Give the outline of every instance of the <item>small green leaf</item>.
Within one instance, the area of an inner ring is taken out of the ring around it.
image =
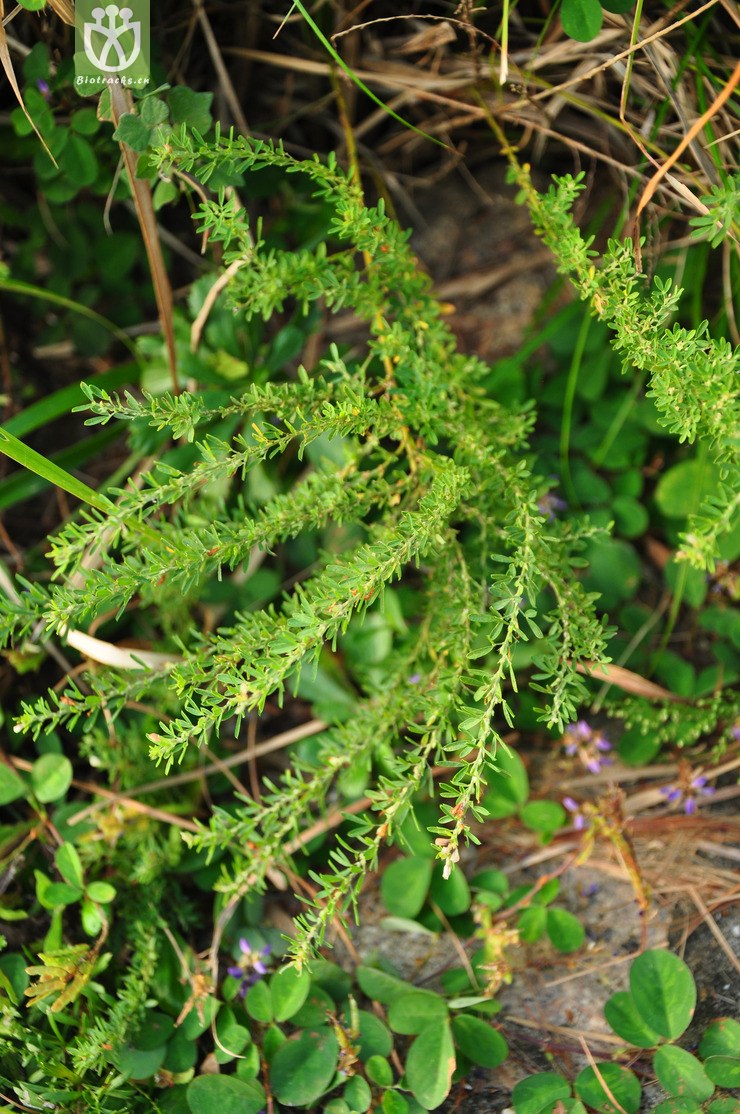
[[[159,1011],[153,1011],[147,1015],[139,1030],[131,1040],[131,1044],[137,1049],[143,1051],[149,1051],[165,1045],[172,1035],[175,1027],[173,1019]]]
[[[521,939],[526,943],[533,943],[541,938],[547,928],[547,911],[544,907],[537,905],[532,905],[522,911],[517,919],[517,926]]]
[[[487,771],[486,778],[489,792],[518,806],[524,805],[529,795],[529,781],[526,768],[522,760],[515,750],[499,748],[495,760],[496,769]]]
[[[189,1083],[186,1094],[187,1101],[191,1114],[258,1114],[265,1108],[265,1093],[261,1085],[255,1080],[241,1080],[233,1076],[214,1074],[200,1075]]]
[[[566,811],[557,801],[529,801],[522,809],[520,815],[523,824],[531,830],[547,835],[552,834],[565,824],[567,817]]]
[[[310,1106],[318,1100],[330,1084],[335,1074],[339,1053],[338,1043],[332,1031],[326,1027],[311,1031],[303,1031],[296,1038],[285,1041],[274,1054],[270,1067],[270,1083],[273,1093],[279,1102],[288,1106]]]
[[[710,462],[697,459],[680,461],[665,472],[658,481],[654,495],[655,501],[662,514],[669,518],[683,519],[693,511],[697,510],[706,497],[716,490],[719,478],[718,468]]]
[[[55,865],[64,879],[72,886],[82,889],[84,884],[82,865],[76,849],[73,844],[66,842],[55,853]]]
[[[707,1075],[699,1060],[685,1050],[672,1044],[658,1049],[653,1059],[654,1069],[658,1079],[665,1090],[670,1094],[678,1098],[692,1100],[696,1106],[710,1098],[714,1092],[714,1085]]]
[[[449,1093],[452,1077],[456,1064],[454,1047],[449,1022],[445,1020],[430,1024],[414,1040],[407,1055],[405,1067],[405,1076],[407,1085],[418,1102],[428,1110],[432,1110],[443,1102]]]
[[[377,1055],[384,1057],[390,1054],[393,1046],[393,1038],[387,1026],[377,1017],[368,1011],[359,1010],[357,1015],[359,1026],[359,1036],[357,1041],[359,1058],[363,1061]]]
[[[167,99],[172,116],[172,120],[175,125],[185,123],[191,128],[203,135],[210,129],[212,122],[210,107],[213,100],[213,93],[208,92],[202,93],[196,92],[186,86],[177,86],[168,92]]]
[[[640,1048],[648,1048],[658,1045],[661,1040],[661,1036],[645,1024],[629,992],[618,992],[608,999],[604,1007],[604,1013],[608,1023],[616,1034],[631,1045]]]
[[[381,1087],[390,1087],[393,1083],[393,1071],[391,1066],[387,1059],[379,1055],[373,1055],[366,1060],[365,1065],[365,1069],[368,1079],[373,1083]]]
[[[568,36],[576,41],[587,43],[596,37],[601,29],[603,21],[603,12],[599,0],[563,0],[561,10],[561,20],[563,29]]]
[[[31,770],[31,781],[35,795],[40,802],[47,803],[56,801],[63,797],[69,788],[73,775],[73,769],[70,760],[61,754],[44,754],[35,761]]]
[[[112,138],[120,143],[124,143],[135,152],[140,154],[146,151],[150,142],[151,131],[138,116],[132,113],[124,113],[121,117]]]
[[[169,110],[167,105],[157,96],[151,95],[144,98],[140,103],[140,117],[143,124],[148,128],[153,128],[169,119]]]
[[[585,940],[585,929],[580,920],[573,914],[566,910],[558,908],[549,908],[547,912],[547,933],[552,943],[557,950],[563,953],[568,953],[578,950],[583,944]]]
[[[289,966],[275,973],[270,980],[270,989],[272,997],[272,1010],[274,1019],[278,1022],[286,1021],[294,1015],[302,1006],[308,996],[311,984],[311,977],[307,970],[299,972],[295,967]]]
[[[180,1027],[180,1032],[189,1039],[194,1040],[210,1027],[220,1008],[221,1004],[216,997],[210,996],[200,1001],[200,1007],[191,1009],[184,1019]]]
[[[386,1091],[383,1096],[381,1107],[384,1114],[408,1114],[409,1105],[406,1099],[396,1091]]]
[[[395,999],[388,1009],[388,1023],[394,1032],[408,1035],[421,1033],[428,1025],[446,1020],[448,1013],[446,1001],[439,995],[431,991],[411,989],[408,993]]]
[[[8,804],[24,796],[26,789],[24,781],[21,778],[10,766],[0,763],[0,807]]]
[[[570,1084],[561,1076],[552,1072],[545,1072],[531,1075],[517,1083],[512,1092],[512,1103],[517,1114],[541,1114],[545,1111],[549,1114],[556,1102],[568,1100],[571,1095]]]
[[[391,914],[407,918],[415,918],[423,907],[430,885],[434,862],[427,858],[401,858],[390,864],[381,877],[381,896],[384,904]]]
[[[100,904],[108,904],[115,899],[117,892],[115,888],[107,882],[97,881],[89,884],[86,888],[86,895],[93,901]]]
[[[660,948],[644,952],[633,961],[630,971],[630,989],[634,1003],[643,1021],[652,1029],[671,1040],[681,1035],[691,1022],[696,1002],[696,988],[689,967],[677,956]]]
[[[259,981],[248,989],[245,999],[245,1007],[248,1014],[255,1020],[262,1023],[270,1023],[273,1019],[273,1005],[271,992],[265,981]]]
[[[408,993],[410,985],[405,981],[384,971],[361,964],[356,971],[356,976],[358,984],[367,997],[386,1005],[390,1004],[397,998]]]
[[[740,1057],[722,1056],[710,1056],[704,1062],[704,1068],[707,1076],[714,1083],[725,1088],[740,1088]]]
[[[355,1075],[349,1080],[344,1089],[343,1093],[343,1097],[348,1106],[349,1110],[363,1114],[370,1109],[372,1102],[372,1094],[369,1086],[365,1079],[358,1075]]]
[[[80,900],[83,895],[83,891],[75,886],[64,883],[56,883],[52,882],[45,890],[43,896],[45,905],[50,908],[70,905]]]
[[[485,1021],[463,1013],[452,1020],[452,1030],[456,1045],[471,1062],[487,1068],[496,1068],[507,1058],[509,1051],[507,1043],[503,1036]]]
[[[730,1017],[716,1018],[709,1024],[702,1037],[699,1047],[699,1053],[703,1060],[710,1056],[740,1056],[740,1022]]]
[[[232,1009],[228,1006],[223,1006],[219,1013],[216,1024],[216,1034],[218,1039],[214,1051],[214,1057],[217,1063],[223,1064],[228,1062],[241,1053],[251,1040],[249,1030],[238,1023]]]
[[[140,1050],[128,1043],[122,1047],[115,1058],[119,1072],[128,1079],[141,1080],[150,1078],[158,1071],[164,1061],[166,1050],[165,1046],[160,1047],[149,1050]]]
[[[630,1070],[615,1063],[598,1063],[595,1069],[590,1066],[583,1069],[575,1079],[575,1088],[578,1095],[585,1104],[604,1114],[622,1114],[615,1102],[628,1114],[637,1114],[641,1098],[641,1087],[637,1078]],[[600,1075],[615,1101],[609,1098],[598,1076]]]

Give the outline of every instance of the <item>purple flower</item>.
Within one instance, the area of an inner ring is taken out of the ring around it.
[[[537,505],[542,515],[550,521],[554,521],[558,513],[566,509],[568,504],[562,499],[551,492],[547,492],[538,499]]]
[[[421,677],[420,673],[416,672],[408,678],[408,683],[415,685],[420,683]]]
[[[254,951],[247,939],[241,938],[239,942],[240,953],[239,963],[228,967],[227,972],[230,976],[240,981],[239,996],[244,997],[249,987],[253,985],[268,973],[267,961],[271,953],[271,947],[267,945],[258,951]]]
[[[42,79],[36,79],[36,84],[38,89],[44,98],[44,99],[48,100],[50,92],[50,89],[48,83]]]
[[[676,784],[661,787],[660,792],[671,805],[680,803],[686,815],[693,815],[696,811],[698,798],[702,796],[711,796],[715,791],[714,787],[708,785],[706,776],[700,775],[693,775],[688,762],[680,762]]]
[[[573,826],[576,830],[581,831],[585,829],[587,825],[587,820],[576,801],[570,797],[565,797],[562,802],[567,811],[571,813],[573,817]]]
[[[568,726],[563,737],[565,753],[570,757],[577,756],[585,767],[590,773],[596,774],[606,765],[610,765],[613,760],[604,756],[611,750],[611,745],[600,731],[594,731],[586,721],[579,721]]]

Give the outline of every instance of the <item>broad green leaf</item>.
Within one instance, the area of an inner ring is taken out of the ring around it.
[[[31,770],[31,781],[34,792],[39,801],[43,803],[49,803],[58,800],[65,795],[71,784],[73,773],[72,764],[66,756],[59,754],[45,754],[35,761]]]
[[[716,1018],[709,1024],[702,1037],[699,1046],[699,1053],[703,1060],[710,1056],[740,1056],[740,1022],[730,1017]]]
[[[604,1013],[607,1021],[616,1034],[633,1046],[640,1048],[649,1048],[659,1044],[662,1039],[660,1035],[645,1024],[629,992],[618,992],[608,999],[604,1007]]]
[[[552,943],[557,950],[563,953],[570,953],[580,948],[585,940],[585,929],[580,920],[573,914],[566,910],[558,908],[549,908],[547,912],[547,933]]]
[[[454,1048],[449,1022],[445,1020],[428,1025],[413,1042],[406,1057],[405,1072],[406,1082],[413,1095],[423,1107],[431,1111],[447,1097],[456,1063]]]
[[[184,85],[173,87],[167,94],[167,100],[172,116],[172,120],[175,125],[185,123],[202,135],[210,129],[212,121],[210,109],[213,99],[213,93],[207,92],[197,92]]]
[[[641,1087],[638,1079],[630,1070],[615,1063],[599,1063],[595,1066],[615,1101],[609,1098],[594,1068],[590,1066],[583,1069],[576,1078],[575,1087],[577,1094],[586,1105],[604,1114],[637,1114],[641,1099]],[[615,1106],[615,1102],[621,1107],[621,1111]]]
[[[120,117],[118,125],[113,134],[113,139],[128,146],[135,152],[140,154],[146,151],[150,142],[151,131],[138,116],[132,113],[125,113]]]
[[[712,1101],[707,1108],[707,1114],[737,1114],[738,1108],[737,1099],[723,1096]]]
[[[216,1074],[200,1075],[189,1083],[186,1094],[188,1105],[192,1114],[258,1114],[265,1108],[265,1094],[261,1085],[255,1080],[246,1081],[230,1076]]]
[[[248,1014],[255,1020],[262,1023],[270,1023],[273,1019],[273,1002],[270,990],[266,982],[261,980],[248,989],[245,999],[245,1007]]]
[[[120,1049],[115,1058],[116,1064],[121,1074],[127,1078],[138,1080],[148,1079],[155,1075],[163,1063],[167,1049],[164,1045],[150,1050],[140,1050],[130,1044],[126,1044]]]
[[[312,962],[309,969],[313,983],[330,995],[335,1003],[340,1003],[347,997],[352,988],[352,977],[336,964],[324,959],[319,959]]]
[[[740,1057],[722,1056],[709,1056],[704,1062],[704,1068],[709,1079],[717,1085],[727,1088],[740,1088]]]
[[[428,1025],[446,1020],[448,1013],[446,1001],[439,995],[431,991],[411,989],[409,992],[395,999],[388,1008],[388,1023],[394,1032],[408,1035],[421,1033]]]
[[[10,767],[0,762],[0,807],[7,805],[24,796],[26,789],[25,783],[19,775]]]
[[[221,1004],[216,997],[210,996],[201,1000],[198,1008],[194,1007],[188,1012],[180,1026],[180,1032],[189,1039],[195,1039],[210,1027],[220,1008]]]
[[[634,1003],[645,1024],[668,1039],[674,1039],[682,1034],[691,1022],[696,1002],[696,988],[689,968],[678,956],[661,949],[653,949],[643,953],[633,961],[630,971],[630,989]]]
[[[357,1040],[359,1058],[363,1061],[377,1055],[384,1057],[389,1055],[393,1046],[393,1038],[387,1026],[375,1015],[365,1010],[359,1010],[357,1015],[359,1024],[359,1036]]]
[[[408,1114],[409,1109],[409,1105],[406,1099],[396,1091],[386,1091],[383,1096],[381,1107],[384,1114]]]
[[[365,1079],[359,1075],[354,1075],[347,1083],[343,1092],[343,1097],[350,1111],[357,1112],[361,1114],[369,1110],[372,1102],[372,1094],[369,1086]]]
[[[117,892],[115,888],[107,882],[97,881],[89,884],[86,888],[86,895],[93,901],[99,904],[108,904],[114,900]]]
[[[547,835],[554,833],[557,829],[565,824],[567,817],[566,811],[558,802],[552,801],[541,800],[536,801],[529,801],[521,810],[520,816],[523,824],[531,830]]]
[[[698,1105],[712,1097],[715,1088],[698,1059],[685,1050],[674,1045],[668,1045],[658,1049],[653,1060],[654,1069],[658,1079],[665,1090],[670,1094],[678,1098],[692,1100]]]
[[[603,12],[599,0],[563,0],[561,8],[561,20],[564,32],[571,38],[579,42],[587,43],[596,37],[601,29],[603,21]]]
[[[697,510],[706,497],[717,489],[719,475],[717,467],[708,461],[694,459],[682,461],[668,469],[661,477],[657,483],[654,495],[655,501],[662,514],[669,518],[682,519]]]
[[[57,849],[55,856],[55,865],[66,882],[75,887],[82,888],[84,883],[82,865],[77,851],[73,844],[67,842]]]
[[[545,931],[547,924],[547,911],[544,907],[537,905],[532,905],[520,912],[517,922],[517,927],[522,940],[526,943],[532,943],[540,939]]]
[[[378,1055],[373,1055],[366,1060],[365,1065],[366,1075],[370,1081],[381,1087],[388,1087],[392,1086],[393,1080],[393,1070],[389,1062],[385,1057]]]
[[[193,1067],[196,1063],[198,1050],[196,1040],[185,1038],[179,1029],[168,1042],[166,1056],[162,1067],[173,1073],[178,1073],[186,1071]]]
[[[218,1039],[214,1049],[214,1057],[217,1063],[223,1064],[229,1062],[241,1053],[251,1040],[249,1030],[244,1026],[238,1023],[232,1009],[228,1006],[224,1006],[220,1011],[216,1023],[216,1034]]]
[[[317,1101],[329,1085],[335,1074],[339,1053],[338,1041],[330,1029],[322,1028],[317,1030],[301,1032],[297,1038],[285,1041],[274,1054],[270,1067],[270,1083],[272,1091],[279,1103],[289,1106],[309,1106]]]
[[[275,973],[270,980],[270,989],[272,997],[272,1009],[274,1019],[278,1022],[286,1021],[294,1015],[301,1007],[308,996],[311,983],[311,977],[307,970],[299,972],[295,967],[289,966]]]
[[[381,877],[381,896],[384,904],[391,914],[407,918],[414,918],[421,910],[429,890],[434,862],[427,858],[401,858],[390,864]]]
[[[517,752],[511,749],[505,750],[502,746],[496,754],[495,763],[497,769],[487,771],[486,778],[489,793],[521,806],[527,801],[529,794],[529,781],[525,765]]]
[[[357,968],[356,973],[357,982],[362,990],[369,998],[388,1006],[397,998],[409,992],[409,984],[405,981],[384,971],[367,966],[362,965]]]
[[[455,1044],[472,1062],[487,1068],[496,1068],[508,1057],[509,1049],[506,1041],[500,1033],[485,1021],[467,1014],[453,1017],[452,1028]]]
[[[517,1083],[512,1092],[512,1104],[517,1114],[540,1114],[545,1111],[549,1114],[556,1102],[568,1100],[571,1096],[570,1084],[561,1076],[552,1072],[545,1072],[531,1075]]]
[[[701,1114],[701,1107],[693,1100],[672,1097],[654,1106],[654,1114]],[[737,1114],[734,1108],[731,1114]]]
[[[434,868],[429,894],[430,898],[442,911],[448,917],[460,915],[468,911],[471,903],[471,895],[469,886],[465,877],[461,870],[454,870],[448,879],[443,878],[443,863],[437,862]]]
[[[149,1051],[164,1046],[173,1034],[175,1028],[173,1019],[159,1011],[151,1011],[146,1017],[135,1036],[131,1040],[131,1044],[140,1051]]]
[[[334,1001],[329,994],[318,986],[312,985],[306,1000],[301,1007],[291,1018],[291,1023],[298,1028],[309,1028],[327,1024],[328,1014],[334,1011],[335,1005]]]
[[[509,881],[507,877],[503,872],[497,870],[489,869],[477,873],[472,879],[470,884],[473,890],[478,890],[487,891],[502,896],[506,896],[509,891]]]
[[[63,882],[59,883],[52,882],[44,891],[43,898],[44,905],[49,908],[58,907],[62,907],[73,904],[80,900],[83,896],[83,892],[80,888]]]

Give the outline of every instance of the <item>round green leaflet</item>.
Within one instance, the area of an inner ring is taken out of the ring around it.
[[[605,1003],[604,1012],[607,1022],[618,1036],[638,1048],[650,1048],[660,1043],[661,1038],[659,1034],[646,1025],[636,1007],[631,994],[627,992],[617,992]]]
[[[329,1028],[320,1028],[315,1030],[301,1032],[296,1039],[286,1040],[275,1052],[270,1067],[270,1080],[272,1091],[279,1102],[288,1106],[309,1106],[317,1101],[329,1085],[335,1073],[339,1052],[338,1042]]]
[[[630,971],[630,990],[636,1008],[644,1023],[664,1037],[673,1040],[682,1034],[691,1022],[696,1002],[696,988],[690,970],[680,958],[665,950],[654,949],[644,952],[633,961]]]
[[[186,1093],[187,1103],[192,1114],[236,1114],[257,1114],[264,1109],[265,1095],[263,1088],[258,1082],[241,1080],[232,1076],[214,1075],[203,1075],[191,1080]]]
[[[714,1085],[698,1060],[684,1049],[670,1045],[660,1048],[655,1054],[653,1062],[656,1075],[664,1089],[674,1096],[694,1101],[697,1106],[710,1098],[714,1092]]]
[[[592,1067],[587,1067],[580,1072],[575,1081],[575,1089],[580,1099],[588,1106],[604,1114],[637,1114],[641,1098],[641,1086],[635,1075],[626,1068],[614,1063],[600,1063]]]
[[[496,1068],[507,1058],[509,1050],[507,1043],[501,1034],[486,1022],[470,1015],[462,1014],[453,1019],[452,1025],[455,1042],[460,1051],[474,1063],[487,1068]]]
[[[274,1019],[279,1022],[289,1019],[299,1010],[304,1003],[310,990],[311,980],[309,973],[305,971],[300,972],[294,967],[287,967],[274,974],[270,982],[270,989],[272,997],[272,1007]]]
[[[442,1102],[449,1092],[453,1073],[456,1065],[456,1060],[449,1022],[445,1020],[429,1024],[416,1038],[411,1046],[406,1061],[406,1081],[414,1096],[423,1107],[431,1111]]]
[[[551,1072],[533,1074],[515,1085],[512,1094],[512,1103],[517,1114],[541,1114],[544,1110],[550,1111],[555,1102],[568,1100],[571,1095],[570,1085],[561,1075]]]

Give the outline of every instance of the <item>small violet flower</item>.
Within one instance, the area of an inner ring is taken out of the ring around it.
[[[241,938],[239,944],[241,954],[238,964],[227,967],[227,973],[234,978],[240,980],[239,996],[244,997],[249,987],[259,981],[268,971],[267,962],[271,953],[271,947],[267,945],[257,952],[253,950],[248,940]]]
[[[50,90],[48,83],[40,78],[36,80],[36,85],[39,91],[46,100],[49,100]]]
[[[568,503],[550,491],[538,498],[537,505],[542,515],[552,522],[562,510],[567,509]]]
[[[670,804],[681,804],[685,813],[692,816],[696,811],[698,798],[702,796],[711,796],[715,791],[714,787],[707,785],[707,778],[701,774],[695,775],[688,762],[683,761],[679,763],[678,777],[675,783],[661,788],[660,792]]]
[[[586,817],[575,800],[570,797],[565,797],[562,802],[567,811],[572,814],[573,822],[573,826],[576,830],[581,831],[587,827],[588,821]]]
[[[593,730],[586,721],[579,721],[568,726],[563,737],[565,752],[569,757],[577,756],[588,771],[594,774],[598,773],[603,766],[612,764],[612,759],[604,756],[611,750],[611,745],[601,732]]]

